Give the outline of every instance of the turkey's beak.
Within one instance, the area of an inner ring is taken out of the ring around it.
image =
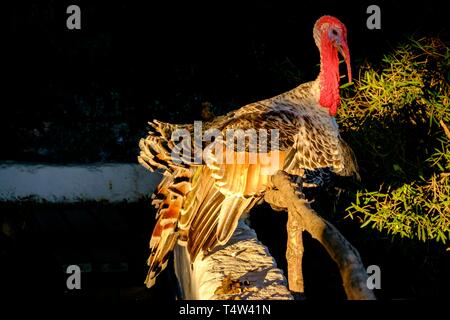
[[[339,43],[337,46],[338,50],[343,57],[345,61],[347,68],[348,82],[351,83],[352,81],[352,76],[350,60],[350,55],[348,46],[346,42],[347,41],[342,41],[342,43]]]

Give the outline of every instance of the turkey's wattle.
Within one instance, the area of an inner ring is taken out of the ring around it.
[[[240,217],[262,199],[266,190],[270,188],[271,170],[266,170],[268,166],[275,165],[262,161],[250,162],[251,148],[245,147],[245,163],[221,163],[212,152],[203,163],[178,162],[172,159],[171,152],[178,142],[172,140],[172,133],[179,128],[194,133],[194,125],[176,125],[153,120],[148,137],[139,142],[141,151],[138,161],[151,171],[162,168],[164,176],[153,196],[153,203],[158,210],[156,223],[150,243],[149,272],[145,282],[149,288],[153,285],[156,277],[166,266],[169,255],[176,243],[186,245],[193,261],[201,250],[206,254],[216,246],[227,242],[233,233]],[[340,101],[339,92],[339,79],[338,52],[342,53],[347,64],[348,76],[351,82],[351,71],[345,26],[335,17],[323,16],[316,23],[312,34],[320,51],[321,67],[318,78],[272,98],[256,102],[205,123],[203,129],[215,128],[223,134],[229,129],[279,130],[279,143],[265,151],[265,155],[276,155],[279,160],[276,170],[283,170],[292,175],[301,176],[305,186],[315,186],[324,184],[330,173],[345,176],[357,175],[357,165],[351,150],[340,137],[338,127],[334,118]],[[220,142],[218,138],[212,144]]]
[[[323,16],[316,22],[313,33],[316,43],[320,51],[321,70],[319,76],[321,89],[319,102],[321,106],[328,108],[331,116],[335,115],[340,104],[339,85],[340,80],[339,69],[339,63],[338,52],[343,55],[347,68],[348,82],[352,81],[351,67],[350,60],[350,55],[347,43],[347,31],[345,26],[336,18],[329,16]]]

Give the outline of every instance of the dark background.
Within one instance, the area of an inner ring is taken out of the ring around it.
[[[138,139],[146,134],[146,121],[156,118],[171,122],[189,122],[200,118],[201,103],[207,101],[213,104],[215,113],[219,114],[253,101],[275,95],[317,77],[319,57],[312,36],[312,28],[317,18],[325,14],[335,15],[346,24],[355,77],[358,72],[358,65],[364,61],[378,62],[384,54],[411,35],[448,37],[448,17],[443,2],[429,1],[417,5],[407,1],[363,1],[358,3],[338,1],[212,1],[206,2],[188,1],[140,2],[80,1],[20,1],[6,6],[7,20],[7,34],[4,47],[7,57],[2,73],[6,81],[6,100],[2,109],[3,124],[0,129],[2,148],[1,160],[39,161],[64,163],[71,162],[121,161],[136,162]],[[382,30],[366,29],[366,6],[376,3],[381,7]],[[66,7],[71,4],[78,4],[81,9],[81,30],[67,30],[66,25]]]
[[[53,163],[136,162],[138,139],[146,135],[146,122],[154,118],[176,123],[200,119],[202,102],[211,102],[217,115],[250,102],[275,95],[317,77],[319,57],[312,36],[312,28],[317,18],[325,14],[334,15],[346,24],[354,74],[358,76],[358,66],[365,61],[376,62],[410,36],[438,36],[448,41],[448,11],[443,1],[428,1],[417,4],[407,1],[286,1],[249,1],[238,3],[227,1],[198,2],[194,1],[154,3],[149,1],[114,3],[107,1],[22,1],[5,5],[6,33],[2,48],[7,57],[1,71],[6,84],[0,131],[0,161],[48,162]],[[154,290],[145,291],[142,284],[146,271],[147,243],[153,221],[150,205],[146,202],[132,206],[124,205],[79,204],[74,207],[27,204],[1,204],[1,221],[13,231],[1,233],[2,273],[1,283],[18,294],[57,296],[65,294],[72,298],[116,299],[120,297],[133,300],[173,297],[169,273],[163,274]],[[365,265],[379,264],[383,273],[382,290],[376,293],[381,299],[411,298],[448,296],[449,259],[442,256],[442,246],[407,240],[395,241],[372,230],[360,230],[358,223],[334,217],[333,221],[353,245],[360,250]],[[308,298],[344,298],[337,268],[318,244],[307,238],[304,270]],[[284,242],[285,215],[276,214],[266,207],[255,208],[253,225],[280,265],[284,268]],[[95,271],[87,276],[87,291],[71,294],[64,288],[63,264],[90,260]],[[381,7],[382,30],[366,29],[366,7],[374,3]],[[67,30],[66,7],[77,3],[81,8],[81,30]],[[104,273],[100,269],[106,262],[114,270]],[[127,262],[127,271],[120,273],[121,262]],[[113,251],[112,255],[99,255],[96,246],[101,253]],[[81,258],[73,259],[74,252],[80,252]]]

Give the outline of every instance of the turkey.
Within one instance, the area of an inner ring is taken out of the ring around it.
[[[165,268],[172,249],[176,243],[186,246],[192,262],[201,251],[206,255],[217,246],[227,243],[236,228],[239,218],[264,198],[264,194],[271,186],[271,176],[280,170],[301,178],[305,186],[316,186],[325,184],[331,175],[346,176],[357,176],[357,165],[352,151],[340,136],[337,124],[334,117],[340,104],[339,85],[340,80],[338,51],[346,62],[348,81],[351,82],[351,70],[346,27],[334,16],[322,16],[314,25],[313,36],[320,53],[320,72],[316,80],[302,84],[295,88],[272,98],[252,103],[203,124],[202,133],[215,130],[224,138],[229,129],[267,132],[266,141],[275,137],[276,142],[265,148],[259,141],[252,147],[249,141],[239,147],[234,144],[227,151],[227,162],[218,155],[224,150],[223,139],[199,139],[192,138],[196,129],[192,124],[170,124],[154,120],[149,123],[151,127],[148,137],[141,139],[139,144],[141,151],[137,161],[151,171],[159,170],[163,171],[163,178],[153,195],[153,204],[157,209],[157,220],[150,241],[149,271],[145,282],[148,288],[153,285],[158,274]],[[194,155],[184,154],[175,160],[174,154],[179,154],[180,146],[195,149],[204,148],[207,141],[211,147],[200,161],[194,161]],[[177,132],[187,132],[191,137],[177,140]],[[263,155],[270,160],[265,162]]]

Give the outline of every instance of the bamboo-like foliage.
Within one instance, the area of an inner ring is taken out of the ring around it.
[[[345,88],[343,103],[338,121],[345,139],[349,141],[359,160],[363,181],[360,189],[353,196],[352,204],[347,208],[347,217],[360,221],[363,227],[369,226],[393,235],[422,240],[432,240],[445,243],[450,237],[450,61],[450,46],[437,38],[424,38],[422,39],[411,39],[384,57],[379,65],[371,65],[366,62],[353,86]]]

